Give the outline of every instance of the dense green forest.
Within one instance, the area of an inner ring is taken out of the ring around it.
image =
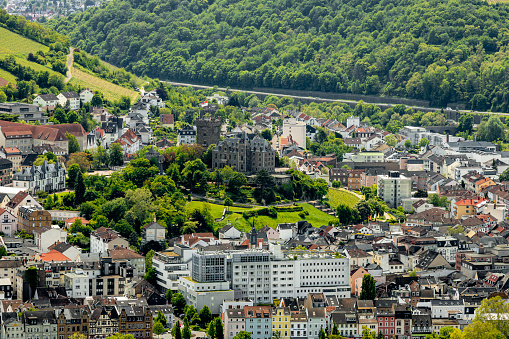
[[[468,108],[509,112],[508,68],[509,6],[474,0],[450,1],[384,0],[380,1],[338,0],[241,0],[142,1],[136,0],[114,0],[70,17],[49,21],[48,26],[69,36],[73,44],[100,58],[137,74],[169,80],[176,80],[250,88],[255,86],[307,90],[330,91],[406,97],[429,100],[434,105],[443,106],[452,102],[463,102]]]

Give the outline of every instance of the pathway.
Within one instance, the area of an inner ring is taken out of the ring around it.
[[[73,51],[74,51],[72,47],[70,47],[70,52],[67,56],[67,76],[65,80],[64,79],[64,83],[68,83],[71,80],[72,76],[72,72],[71,72],[73,61]]]

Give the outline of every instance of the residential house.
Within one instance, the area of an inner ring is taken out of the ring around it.
[[[0,147],[0,156],[6,160],[9,160],[11,163],[10,178],[8,178],[9,182],[8,183],[12,182],[12,175],[13,171],[18,171],[21,166],[21,164],[23,160],[23,156],[21,151],[16,147],[11,147],[3,148],[5,147]],[[7,183],[2,182],[2,184],[6,185]],[[3,173],[2,178],[4,175]]]
[[[231,224],[227,224],[218,231],[219,237],[219,239],[240,239],[242,233],[233,226]]]
[[[160,118],[160,122],[163,128],[164,127],[174,128],[174,118],[173,114],[161,114]]]
[[[461,219],[466,218],[470,216],[475,215],[482,213],[484,207],[489,200],[482,198],[478,198],[476,199],[465,199],[461,200],[451,203],[452,207],[452,211],[456,219]]]
[[[0,231],[7,236],[11,237],[15,237],[14,236],[17,231],[17,218],[5,209],[4,208],[0,208]]]
[[[69,101],[70,109],[73,110],[78,110],[80,107],[80,96],[71,90],[70,92],[64,92],[60,93],[57,97],[61,106],[65,108],[67,101]]]
[[[67,232],[65,229],[61,229],[58,225],[50,225],[50,227],[39,227],[33,231],[35,244],[41,252],[47,252],[50,246],[58,242],[65,243],[67,240]]]
[[[128,261],[136,270],[137,275],[142,276],[145,274],[145,257],[139,254],[128,248],[120,247],[116,247],[112,249],[108,249],[108,255],[112,258],[113,262],[124,261]]]
[[[196,130],[191,126],[186,124],[182,127],[178,133],[177,138],[177,145],[191,144],[195,144],[196,142]]]
[[[348,186],[347,186],[349,190],[360,190],[361,184],[361,173],[365,171],[362,169],[352,169],[348,170]]]
[[[277,331],[279,338],[284,339],[290,339],[290,329],[291,327],[290,322],[291,316],[289,307],[273,307],[272,310],[272,328],[273,336],[275,336]]]
[[[37,231],[42,229],[51,228],[52,219],[50,213],[47,211],[42,209],[42,207],[35,205],[31,205],[29,206],[23,206],[19,207],[18,212],[18,230],[22,230],[31,235],[35,235]]]
[[[55,107],[59,103],[59,99],[56,95],[49,93],[51,94],[42,94],[37,96],[33,99],[33,103],[34,105],[38,105],[40,107],[46,107],[50,106]]]
[[[244,309],[245,331],[251,333],[251,339],[268,339],[272,338],[272,317],[271,310],[270,306],[245,306]]]
[[[153,241],[157,242],[164,243],[164,242],[166,238],[166,228],[162,226],[158,223],[154,221],[150,223],[143,226],[141,240],[142,238],[142,245],[143,245],[151,241]]]
[[[97,253],[106,254],[108,250],[114,249],[118,247],[129,248],[129,244],[127,240],[123,238],[115,231],[109,228],[101,227],[91,233],[90,238],[90,253]]]
[[[135,154],[140,150],[142,145],[141,140],[141,139],[138,135],[137,136],[133,130],[129,129],[118,139],[112,143],[117,143],[121,145],[123,152],[124,155],[131,154]]]
[[[42,205],[28,193],[24,191],[20,191],[8,202],[6,206],[6,210],[14,216],[17,217],[18,215],[18,211],[19,207],[29,205],[34,205],[42,209]]]
[[[19,120],[31,123],[39,122],[42,126],[43,125],[48,123],[48,118],[45,114],[45,111],[41,111],[38,105],[16,102],[11,103],[0,103],[0,112],[5,114],[14,115],[19,115]]]
[[[233,339],[240,332],[245,330],[245,322],[244,309],[242,308],[240,309],[226,309],[223,314],[224,320],[224,339]]]
[[[64,166],[57,161],[55,164],[50,164],[45,160],[41,166],[32,165],[32,167],[23,169],[13,175],[13,187],[22,188],[30,193],[34,194],[40,191],[51,193],[64,190],[66,186],[66,171]]]
[[[92,99],[94,95],[94,92],[91,90],[87,88],[83,90],[82,90],[79,95],[81,103],[83,104],[85,103],[89,103]]]

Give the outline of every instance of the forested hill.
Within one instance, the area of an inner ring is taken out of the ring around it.
[[[50,27],[69,36],[73,44],[113,64],[138,74],[163,79],[243,87],[266,87],[374,94],[424,99],[441,106],[451,102],[462,102],[475,109],[507,112],[509,108],[509,50],[509,5],[471,0],[380,0],[209,0],[178,1],[174,0],[113,0],[93,9],[48,23]]]

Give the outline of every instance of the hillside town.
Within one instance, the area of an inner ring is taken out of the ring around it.
[[[117,333],[138,338],[181,338],[200,337],[236,339],[365,338],[402,339],[433,338],[447,331],[462,330],[479,322],[493,322],[506,338],[509,320],[509,152],[492,142],[468,140],[457,134],[458,123],[425,127],[403,126],[393,133],[350,115],[343,121],[314,117],[299,111],[283,111],[272,105],[239,108],[249,121],[234,125],[217,114],[231,100],[227,93],[214,93],[196,106],[198,115],[191,123],[177,120],[175,113],[156,114],[167,105],[156,90],[143,93],[123,117],[91,103],[96,93],[86,88],[79,93],[40,94],[31,103],[0,103],[0,113],[17,116],[20,122],[0,120],[0,338],[55,339],[104,339]],[[75,111],[86,105],[95,124],[88,133],[80,123],[55,124],[53,120],[57,107]],[[332,192],[354,198],[354,204],[332,201]],[[327,152],[319,147],[334,141],[343,152]],[[206,206],[183,215],[179,213],[193,203]],[[218,208],[222,216],[205,217],[212,205]],[[105,154],[119,163],[94,163]],[[284,219],[284,215],[298,212],[298,221]],[[296,177],[312,186],[297,186]],[[202,157],[190,158],[198,148]],[[282,193],[288,186],[292,199]],[[228,179],[217,177],[230,171]]]

